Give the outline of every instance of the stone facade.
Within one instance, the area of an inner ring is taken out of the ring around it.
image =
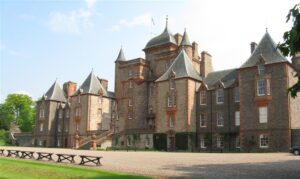
[[[296,72],[295,67],[282,56],[268,33],[266,33],[259,44],[251,43],[251,54],[249,58],[240,68],[220,71],[213,71],[212,58],[208,52],[204,51],[199,54],[197,42],[190,43],[187,33],[172,35],[166,23],[164,31],[159,35],[149,40],[144,49],[145,57],[128,60],[121,49],[115,63],[115,89],[114,93],[107,91],[108,81],[97,77],[92,72],[77,90],[75,82],[66,82],[62,91],[56,82],[38,102],[37,108],[38,112],[34,134],[34,144],[39,146],[56,147],[87,147],[94,146],[95,142],[103,148],[110,147],[125,149],[185,150],[217,151],[286,151],[293,145],[300,143],[300,119],[298,115],[300,111],[300,98],[292,98],[286,93],[286,89],[298,80],[294,77]],[[297,63],[294,57],[293,64]]]

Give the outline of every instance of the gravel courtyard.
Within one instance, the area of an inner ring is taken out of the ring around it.
[[[300,178],[300,156],[295,156],[288,153],[243,153],[239,154],[219,153],[180,153],[158,152],[131,152],[97,151],[80,150],[64,149],[44,148],[14,147],[0,147],[6,149],[48,152],[55,153],[77,154],[78,155],[82,154],[87,155],[103,156],[103,159],[101,160],[102,166],[98,167],[93,166],[93,168],[97,168],[105,170],[118,171],[152,176],[158,178],[240,178],[271,178]],[[79,158],[77,155],[76,159],[76,163],[79,163]],[[55,154],[53,159],[56,159]]]

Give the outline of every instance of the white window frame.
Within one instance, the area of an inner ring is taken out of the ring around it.
[[[240,126],[240,111],[235,111],[235,126]]]
[[[80,103],[81,102],[81,98],[80,93],[77,97],[77,102]]]
[[[265,65],[264,64],[260,64],[256,67],[258,67],[258,74],[260,75],[264,75],[265,73]]]
[[[44,118],[44,112],[45,112],[44,108],[41,108],[39,112],[39,116],[40,118]]]
[[[261,134],[259,138],[260,139],[259,143],[260,141],[260,148],[268,148],[269,146],[269,136],[262,134]]]
[[[270,80],[268,77],[266,80],[266,93],[267,95],[271,95],[271,87]]]
[[[203,90],[204,91],[200,91],[200,105],[206,105],[207,103],[207,92]]]
[[[216,92],[216,103],[219,104],[223,104],[224,102],[224,90],[222,89],[217,89]]]
[[[132,99],[130,97],[128,100],[128,106],[133,106],[132,101]]]
[[[57,127],[59,133],[60,131],[61,133],[61,125],[59,123]]]
[[[131,137],[129,135],[127,138],[126,144],[127,142],[127,146],[131,146]]]
[[[206,141],[204,137],[201,137],[200,140],[200,148],[205,149],[206,147]]]
[[[268,121],[268,107],[266,106],[262,106],[264,107],[260,107],[258,108],[259,116],[259,123],[267,123]]]
[[[222,136],[217,136],[217,148],[224,148],[224,137]]]
[[[168,105],[168,107],[172,107],[176,106],[176,98],[174,93],[172,93],[168,95],[168,101],[167,99]]]
[[[76,108],[75,109],[75,117],[80,117],[81,115],[81,109],[82,108],[78,107]]]
[[[61,119],[62,119],[63,115],[63,110],[61,108],[59,111],[58,118]]]
[[[219,127],[223,127],[224,125],[224,119],[223,112],[217,112],[217,126]]]
[[[238,135],[235,139],[235,144],[236,148],[240,148],[240,137]]]
[[[204,113],[201,113],[199,117],[200,119],[200,127],[207,127],[207,123],[206,116]],[[204,121],[204,126],[203,124]]]
[[[44,123],[40,123],[40,132],[43,132],[44,128]]]
[[[172,128],[175,126],[175,117],[173,116],[169,116],[169,127]]]
[[[76,131],[79,131],[79,124],[80,123],[76,122]]]
[[[240,94],[239,87],[235,87],[234,90],[234,95],[235,101],[236,103],[240,102]]]
[[[265,96],[266,94],[266,83],[265,79],[258,79],[257,82],[257,96]]]
[[[176,87],[175,81],[174,78],[170,78],[172,79],[169,79],[169,86],[170,90],[174,90]]]
[[[129,88],[133,88],[133,84],[132,80],[129,80]]]

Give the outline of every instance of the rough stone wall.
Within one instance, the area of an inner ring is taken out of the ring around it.
[[[243,150],[248,150],[248,143],[257,139],[258,139],[260,134],[265,134],[265,133],[269,135],[269,148],[265,150],[276,150],[273,145],[276,141],[282,144],[277,147],[281,150],[287,150],[290,145],[290,137],[288,103],[288,97],[286,91],[287,87],[286,64],[284,63],[280,63],[276,64],[266,65],[265,74],[271,76],[271,99],[268,99],[265,97],[260,98],[256,97],[256,87],[257,67],[255,67],[239,70],[239,76],[241,103],[240,107],[241,115],[241,146]],[[261,106],[261,103],[268,106],[268,123],[259,123],[259,118],[258,107]],[[255,143],[255,148],[259,147],[259,143]]]
[[[300,112],[300,98],[299,94],[296,98],[292,98],[289,94],[289,106],[290,110],[291,126],[292,129],[300,129],[300,116],[299,118]],[[293,68],[288,65],[285,67],[287,67],[288,83],[288,87],[290,87],[297,83],[297,77],[295,77],[296,72]]]
[[[177,79],[176,81],[175,79],[176,91],[176,100],[175,119],[175,123],[174,127],[170,128],[169,125],[169,121],[167,113],[168,108],[167,99],[168,94],[169,90],[169,82],[165,81],[157,83],[157,87],[156,91],[157,97],[157,106],[156,127],[156,132],[159,133],[164,133],[168,131],[169,130],[173,130],[177,132],[186,132],[187,130],[187,108],[186,99],[188,91],[186,89],[187,83],[186,79]]]
[[[187,112],[188,116],[187,117],[188,131],[193,132],[197,131],[196,130],[196,108],[197,110],[196,101],[196,95],[197,87],[199,82],[193,81],[195,80],[187,79],[187,107]]]
[[[124,149],[152,149],[153,147],[153,134],[147,133],[146,134],[142,133],[140,134],[135,134],[135,136],[132,134],[116,136],[114,136],[113,141],[113,146],[117,148]],[[131,142],[131,145],[128,144],[128,142],[127,138],[130,138]],[[147,140],[149,140],[149,143],[147,143]]]

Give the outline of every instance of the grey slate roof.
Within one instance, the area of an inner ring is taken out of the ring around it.
[[[120,50],[117,58],[116,61],[126,61],[126,59],[123,52],[123,51],[122,47]]]
[[[50,100],[55,101],[65,102],[67,101],[63,91],[57,81],[55,81],[55,82],[46,93],[44,96],[45,101],[46,100]]]
[[[145,49],[151,47],[159,45],[167,44],[168,43],[172,43],[176,45],[177,45],[176,41],[173,35],[169,30],[168,26],[166,24],[166,26],[163,32],[159,35],[151,39],[146,45]]]
[[[183,36],[180,46],[192,46],[189,40],[189,38],[185,29]]]
[[[104,87],[103,87],[98,79],[94,74],[93,71],[92,71],[80,87],[76,92],[75,95],[80,94],[78,93],[85,94],[90,94],[99,95],[100,93],[100,91],[102,91],[104,96],[107,96],[107,92]]]
[[[192,63],[191,59],[189,59],[189,58],[185,52],[185,50],[181,50],[181,51],[172,64],[169,68],[161,77],[156,80],[156,82],[164,81],[169,79],[170,75],[172,75],[173,72],[175,76],[174,80],[175,79],[187,77],[200,81],[202,81],[202,79],[199,74],[194,67],[194,66]]]
[[[209,73],[205,79],[203,81],[207,88],[210,90],[215,88],[216,84],[221,83],[224,87],[225,88],[229,87],[236,81],[237,77],[237,69],[227,69],[229,70],[217,71]]]
[[[282,62],[287,61],[287,59],[276,49],[276,45],[271,37],[267,31],[263,37],[254,51],[249,58],[240,68],[244,68],[249,67],[256,66],[257,62],[262,58],[265,62],[265,64],[268,64]]]

